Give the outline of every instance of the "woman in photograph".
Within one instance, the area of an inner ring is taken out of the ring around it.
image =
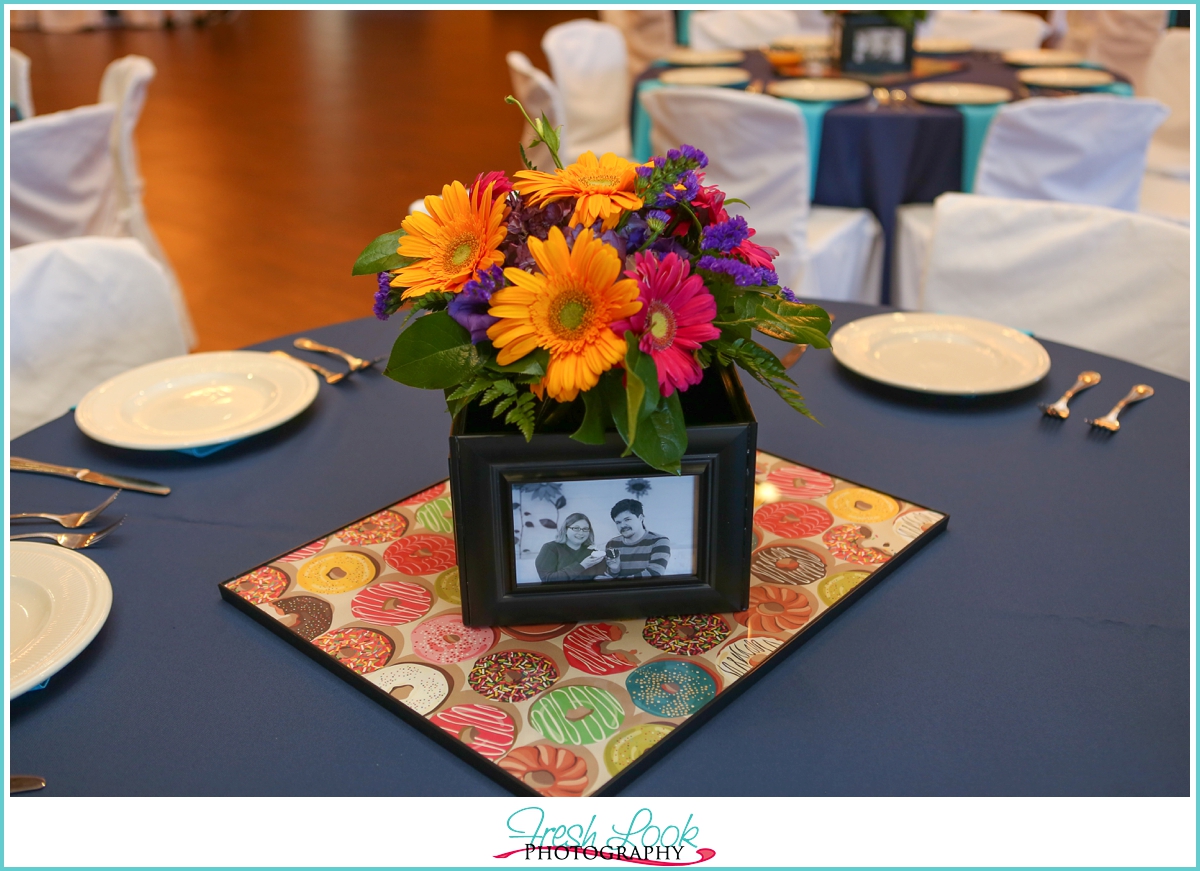
[[[567,517],[555,540],[543,545],[534,563],[541,581],[563,581],[595,578],[606,571],[605,554],[602,550],[593,550],[595,538],[590,520],[583,513],[573,513]]]

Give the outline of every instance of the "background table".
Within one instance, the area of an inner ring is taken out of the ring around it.
[[[753,381],[746,386],[760,423],[760,448],[950,513],[950,528],[633,783],[626,795],[1187,795],[1189,787],[1189,386],[1181,380],[1048,342],[1054,368],[1042,385],[993,400],[921,399],[873,385],[839,368],[828,352],[810,351],[791,369],[823,427],[803,419]],[[11,770],[46,776],[44,795],[502,795],[507,791],[220,599],[216,584],[447,476],[448,422],[440,393],[412,390],[369,371],[335,387],[322,384],[316,404],[294,422],[205,458],[120,450],[89,441],[66,416],[12,442],[12,454],[155,479],[175,488],[166,499],[127,491],[113,506],[130,517],[107,541],[87,552],[110,576],[115,596],[110,618],[93,643],[43,689],[11,701]],[[72,511],[103,500],[104,489],[40,475],[10,474],[12,509]],[[397,327],[365,319],[309,332],[309,336],[367,357],[387,352]],[[1092,433],[1082,419],[1104,413],[1138,381],[1154,385],[1157,396],[1128,409],[1115,436]],[[1042,418],[1035,403],[1056,399],[1080,370],[1100,370],[1104,382],[1074,399],[1070,421]],[[839,324],[879,309],[831,303]],[[290,336],[262,347],[290,347]]]

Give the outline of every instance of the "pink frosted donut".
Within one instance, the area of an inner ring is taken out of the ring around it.
[[[460,704],[431,716],[430,722],[467,744],[473,750],[494,761],[502,757],[513,745],[515,738],[515,723],[509,715],[497,707],[481,704]]]
[[[620,624],[595,623],[581,625],[568,633],[562,642],[563,652],[571,666],[594,675],[609,675],[631,670],[637,666],[633,649],[627,652],[603,649],[605,644],[617,641],[623,637],[625,631]]]
[[[444,481],[410,497],[398,504],[405,506],[413,506],[428,502],[440,496],[446,491],[448,482]]]
[[[463,624],[459,614],[446,614],[425,621],[413,629],[411,639],[414,652],[424,660],[439,663],[452,663],[477,657],[487,651],[496,642],[496,631],[489,627],[468,627]]]
[[[292,552],[279,558],[281,561],[292,562],[296,562],[305,559],[318,553],[325,547],[327,539],[319,539]]]
[[[354,617],[360,620],[381,625],[395,626],[414,621],[425,615],[431,608],[433,596],[421,586],[408,582],[385,582],[366,587],[351,602],[351,611]]]
[[[833,479],[823,473],[798,465],[781,466],[769,474],[767,480],[776,486],[784,496],[799,499],[814,499],[829,493],[834,489],[835,483]]]
[[[263,566],[230,582],[226,586],[244,599],[254,604],[263,604],[271,602],[282,596],[289,584],[289,578],[284,572],[270,566]]]

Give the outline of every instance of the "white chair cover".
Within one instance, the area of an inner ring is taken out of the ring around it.
[[[1148,170],[1186,180],[1190,179],[1191,142],[1190,129],[1192,96],[1190,84],[1192,80],[1190,52],[1190,28],[1171,28],[1162,36],[1151,58],[1146,72],[1144,92],[1146,96],[1159,100],[1169,108],[1170,114],[1152,138],[1147,157]]]
[[[1131,80],[1138,95],[1144,94],[1145,76],[1147,65],[1167,23],[1167,11],[1162,9],[1071,9],[1066,14],[1068,26],[1062,47],[1068,50],[1080,52],[1090,61],[1124,76]]]
[[[537,119],[544,114],[552,126],[564,128],[560,131],[562,138],[566,138],[565,111],[561,95],[557,87],[547,74],[536,68],[524,53],[512,50],[506,56],[515,96],[519,99],[532,119]],[[527,122],[522,134],[521,144],[525,147],[527,158],[542,171],[553,172],[554,166],[548,150],[543,144],[533,149],[527,147],[536,135]]]
[[[1167,115],[1166,108],[1155,100],[1099,95],[1066,98],[1032,98],[1003,106],[994,118],[981,152],[974,190],[981,195],[1084,203],[1136,211],[1149,138]]]
[[[102,9],[46,10],[35,10],[37,29],[47,33],[73,33],[85,30],[101,28],[104,24],[104,13]]]
[[[743,49],[757,48],[768,44],[777,37],[802,32],[801,20],[793,10],[723,10],[719,11],[696,11],[691,18],[689,39],[691,47],[700,50],[709,50],[730,48]]]
[[[926,310],[977,317],[1032,331],[1036,336],[1117,357],[1185,379],[1190,378],[1190,233],[1182,227],[1132,213],[1086,205],[1001,199],[973,195],[945,194],[936,201],[934,231],[922,306]]]
[[[930,18],[921,29],[922,35],[932,38],[942,38],[966,40],[977,50],[988,51],[1002,51],[1014,49],[1039,48],[1049,29],[1047,22],[1040,17],[1031,13],[1003,11],[998,12],[938,10],[931,13]]]
[[[634,79],[647,69],[653,61],[664,56],[676,47],[674,13],[670,10],[630,10],[603,8],[599,10],[600,20],[618,28],[624,37],[628,58],[629,78]]]
[[[10,439],[68,412],[91,388],[122,372],[151,361],[187,353],[187,342],[177,317],[172,289],[160,264],[148,254],[140,242],[130,238],[82,237],[29,244],[10,252]]]
[[[102,79],[98,104],[31,118],[10,126],[10,244],[13,248],[34,242],[88,235],[136,237],[160,263],[174,292],[180,324],[191,346],[196,343],[185,300],[171,264],[148,223],[142,200],[143,181],[139,173],[134,134],[155,69],[147,58],[132,55],[109,63]]]
[[[1192,194],[1190,181],[1151,172],[1147,172],[1143,178],[1138,212],[1190,227],[1191,221]]]
[[[643,92],[642,101],[653,122],[652,139],[657,154],[684,143],[699,147],[709,156],[705,183],[716,184],[731,198],[740,198],[752,204],[746,218],[757,231],[754,241],[781,251],[775,263],[780,280],[803,297],[878,302],[881,257],[880,230],[875,218],[867,210],[810,208],[807,128],[799,111],[792,104],[767,96],[720,88],[672,87]],[[732,205],[731,211],[746,210]]]
[[[565,146],[562,156],[565,163],[574,161],[586,150],[599,156],[608,151],[627,158],[632,154],[629,111],[631,90],[624,38],[617,27],[590,19],[578,19],[551,27],[543,36],[542,47],[549,61],[553,78],[560,91],[565,111]]]
[[[35,114],[32,98],[30,76],[30,58],[13,47],[10,51],[10,102],[16,107],[21,120],[30,118]]]

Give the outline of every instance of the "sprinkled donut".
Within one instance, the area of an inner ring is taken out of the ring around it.
[[[675,726],[665,723],[647,723],[625,730],[610,740],[604,751],[604,764],[609,773],[613,777],[673,731]]]
[[[796,539],[818,535],[833,525],[833,516],[821,506],[803,502],[777,502],[762,507],[755,513],[754,522],[769,531],[782,538]]]
[[[333,610],[331,605],[323,599],[310,596],[294,596],[273,602],[273,606],[280,614],[280,621],[307,640],[312,640],[328,630],[332,623]]]
[[[714,648],[729,635],[729,625],[719,615],[711,614],[650,618],[646,620],[642,634],[647,643],[664,652],[685,655],[698,655]]]
[[[415,513],[418,521],[431,531],[446,534],[453,533],[453,523],[451,509],[451,501],[449,497],[443,496],[427,502],[417,509]]]
[[[618,641],[624,634],[624,628],[619,624],[596,623],[579,626],[568,633],[562,641],[562,649],[569,664],[575,668],[593,675],[607,675],[628,671],[637,665],[633,651],[608,651],[603,648],[606,643]]]
[[[263,566],[228,583],[227,587],[252,604],[266,604],[279,598],[288,587],[289,578],[283,571],[269,566]]]
[[[443,494],[447,487],[447,482],[444,481],[412,496],[400,503],[403,506],[415,506],[435,499]]]
[[[435,667],[416,663],[401,663],[396,665],[385,667],[366,675],[367,679],[418,714],[425,715],[435,710],[450,693],[450,682],[445,673]]]
[[[439,574],[435,582],[435,591],[440,598],[455,605],[461,605],[461,596],[458,567],[455,566]]]
[[[328,539],[320,539],[295,550],[287,555],[280,557],[280,561],[291,562],[297,562],[319,553],[326,545]]]
[[[497,640],[496,631],[490,627],[466,627],[458,613],[452,613],[428,619],[413,629],[411,637],[413,651],[424,660],[440,663],[451,663],[474,658],[487,651]]]
[[[625,685],[635,706],[655,716],[671,718],[690,716],[714,698],[718,689],[715,677],[699,665],[681,660],[658,660],[640,666],[628,675]]]
[[[862,542],[873,534],[869,528],[853,524],[848,524],[835,527],[826,532],[823,539],[831,554],[840,560],[861,565],[878,565],[886,562],[891,558],[890,554],[878,548],[864,546]]]
[[[808,622],[814,612],[813,603],[802,589],[763,584],[750,587],[749,609],[734,615],[738,622],[752,630],[770,633],[780,633],[796,629]]]
[[[855,487],[839,491],[831,495],[826,501],[828,508],[835,514],[843,518],[860,523],[873,523],[882,521],[892,517],[899,512],[899,504],[891,497],[866,488]]]
[[[741,677],[760,665],[768,656],[784,643],[780,640],[767,637],[742,637],[731,642],[718,653],[717,666],[720,671],[736,679]]]
[[[332,656],[343,665],[360,674],[366,674],[377,670],[384,666],[393,654],[395,647],[394,643],[387,635],[371,629],[354,627],[336,630],[321,636],[312,641],[314,645]]]
[[[790,545],[777,545],[760,549],[752,555],[751,572],[762,581],[791,585],[809,584],[825,576],[827,569],[825,562],[819,555],[803,547]]]
[[[365,554],[347,551],[342,551],[320,555],[305,563],[299,572],[298,581],[300,586],[312,592],[323,594],[339,594],[360,588],[374,579],[377,572],[376,563]]]
[[[380,544],[400,538],[408,528],[408,520],[403,515],[390,510],[383,510],[345,528],[335,535],[347,544],[356,546]]]
[[[402,538],[389,545],[384,554],[385,561],[396,570],[409,576],[423,575],[441,572],[456,565],[456,555],[453,539],[442,535],[418,534]]]
[[[577,797],[582,795],[588,784],[586,761],[567,749],[545,744],[516,748],[498,762],[501,768],[547,797]]]
[[[601,688],[588,686],[572,686],[550,690],[529,708],[528,722],[545,737],[556,742],[574,745],[589,744],[606,739],[617,732],[624,720],[625,715],[620,703],[610,692]]]
[[[431,608],[433,597],[425,588],[410,582],[385,582],[372,585],[364,589],[355,596],[351,604],[351,612],[358,620],[383,625],[395,626],[414,621],[425,615]]]
[[[912,540],[917,538],[941,519],[942,515],[926,510],[907,511],[899,516],[893,521],[893,529],[897,534],[906,539]]]
[[[864,581],[872,573],[864,571],[845,571],[833,575],[827,578],[818,585],[818,594],[823,602],[827,605],[831,605],[839,600]]]
[[[831,492],[835,485],[834,479],[823,473],[799,465],[784,465],[768,474],[767,481],[775,485],[783,495],[796,499],[815,499]]]
[[[480,754],[493,761],[500,759],[511,747],[515,739],[516,730],[513,718],[495,706],[479,704],[459,704],[438,713],[429,718],[432,723],[458,739]]]
[[[545,641],[567,632],[575,624],[571,623],[553,623],[551,624],[532,624],[513,626],[499,627],[501,632],[519,640],[530,641]]]
[[[522,650],[498,651],[479,658],[474,664],[468,676],[468,683],[477,693],[495,701],[520,702],[531,698],[551,686],[559,677],[558,669],[553,660],[544,655]]]

